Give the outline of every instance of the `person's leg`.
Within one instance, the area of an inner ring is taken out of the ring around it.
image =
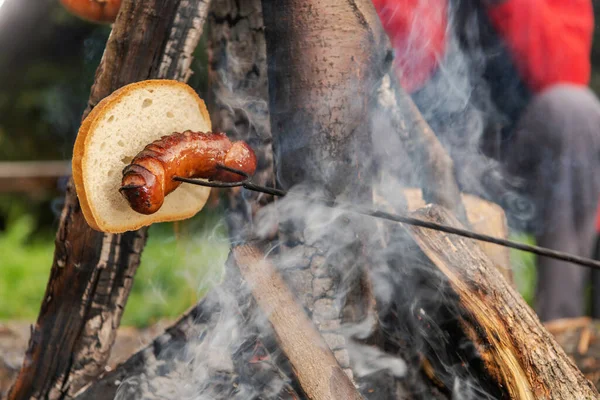
[[[589,89],[568,85],[557,85],[536,96],[522,115],[503,162],[510,175],[524,178],[527,191],[536,207],[536,238],[539,245],[588,257],[592,254],[594,243],[594,226],[600,188],[600,103]],[[542,321],[579,316],[584,313],[584,289],[589,270],[575,265],[544,257],[538,257],[538,278],[536,296],[536,310]]]
[[[592,270],[591,289],[591,317],[594,319],[600,319],[600,270]],[[600,238],[597,238],[595,242],[593,258],[600,260]]]

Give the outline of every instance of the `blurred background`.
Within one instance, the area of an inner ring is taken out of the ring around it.
[[[0,0],[0,321],[34,321],[39,310],[53,258],[54,238],[61,210],[65,178],[69,173],[72,148],[98,64],[111,26],[88,23],[67,13],[56,0]],[[201,213],[193,219],[181,223],[155,225],[150,228],[149,239],[122,322],[124,326],[146,327],[162,319],[172,319],[196,302],[218,276],[229,249],[221,209],[215,207]],[[530,302],[533,291],[534,273],[531,256],[513,252],[516,282],[522,294]],[[195,72],[189,83],[204,98],[207,90],[205,40],[197,50],[192,68]],[[597,33],[592,57],[595,68],[591,86],[597,93],[600,88],[600,46]],[[596,18],[600,18],[599,3],[595,1]],[[532,241],[528,237],[516,236],[518,240]]]

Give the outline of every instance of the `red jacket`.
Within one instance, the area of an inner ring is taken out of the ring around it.
[[[588,0],[506,0],[502,4],[488,7],[487,14],[497,33],[505,42],[513,57],[513,62],[522,78],[532,92],[538,92],[555,83],[568,83],[588,85],[591,71],[590,56],[594,23],[592,3]],[[422,86],[434,72],[445,50],[445,34],[447,27],[447,14],[448,0],[372,0],[396,51],[397,63],[401,72],[400,80],[407,91],[412,92]]]

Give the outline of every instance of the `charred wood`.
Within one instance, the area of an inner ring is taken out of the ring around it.
[[[255,308],[250,302],[249,294],[239,277],[230,276],[226,284],[211,291],[196,305],[150,344],[113,370],[105,374],[75,398],[80,399],[110,400],[115,399],[158,399],[202,396],[217,399],[276,398],[284,400],[292,400],[300,398],[285,373],[276,366],[282,362],[270,356],[269,348],[274,339],[269,331],[259,330],[254,321],[248,318],[249,312],[245,308]]]
[[[71,180],[68,188],[56,238],[56,250],[48,284],[37,322],[32,332],[28,350],[21,371],[9,394],[9,399],[47,398],[51,399],[71,397],[103,371],[113,343],[147,236],[147,229],[118,235],[106,234],[92,230],[85,221]],[[109,38],[90,93],[89,106],[84,116],[103,98],[126,84],[152,78],[169,78],[183,80],[188,79],[191,56],[199,39],[208,4],[202,0],[178,0],[170,2],[150,1],[144,2],[124,1]]]
[[[445,325],[444,334],[456,338],[463,337],[467,339],[457,353],[462,355],[462,363],[472,366],[471,372],[483,368],[483,373],[472,377],[479,387],[480,395],[490,395],[494,398],[538,399],[542,398],[567,399],[598,399],[598,391],[585,377],[541,323],[533,311],[516,291],[505,281],[489,259],[473,241],[424,228],[409,227],[411,236],[422,251],[439,271],[437,289],[440,294],[443,288],[447,304],[454,305],[454,321],[450,320]],[[455,226],[461,225],[448,211],[436,206],[429,206],[415,213],[418,218]],[[433,361],[437,366],[436,371],[443,371],[448,368],[448,361],[442,358],[449,349],[443,347],[436,353],[443,356]],[[440,378],[449,389],[456,382],[449,382],[445,376]],[[433,319],[427,322],[432,330],[440,319]],[[426,319],[427,313],[423,313],[422,320]],[[429,283],[435,289],[435,281]]]
[[[276,185],[282,189],[299,188],[331,198],[367,204],[371,202],[370,188],[372,172],[371,141],[368,119],[374,89],[389,61],[383,48],[384,36],[372,3],[367,1],[337,1],[325,3],[317,1],[289,1],[281,2],[264,0],[263,8],[268,66],[269,106],[273,143]],[[367,309],[372,302],[367,292],[352,298],[362,304],[349,304],[346,295],[362,278],[368,263],[364,243],[368,237],[368,220],[342,214],[328,221],[327,228],[320,232],[314,225],[321,218],[329,218],[326,210],[321,216],[318,206],[292,203],[280,200],[285,211],[278,211],[279,227],[277,252],[281,259],[282,275],[304,306],[346,372],[352,375],[344,337],[339,331],[344,315],[363,314],[346,311],[350,308]]]
[[[243,140],[250,144],[257,156],[257,170],[253,177],[253,181],[261,185],[274,186],[274,173],[272,143],[268,105],[268,95],[266,49],[261,0],[250,0],[242,2],[231,0],[213,0],[208,18],[209,82],[208,105],[215,129],[221,130],[234,140]],[[228,220],[229,231],[233,242],[253,235],[256,215],[260,209],[273,200],[271,196],[255,192],[243,191],[239,188],[227,192]]]
[[[334,355],[312,323],[273,265],[258,248],[248,245],[236,246],[232,251],[234,260],[246,282],[250,287],[256,301],[271,323],[279,345],[287,357],[304,392],[309,399],[358,399],[362,398],[352,382],[340,367]]]

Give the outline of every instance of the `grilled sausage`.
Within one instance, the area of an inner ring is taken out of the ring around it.
[[[190,178],[200,178],[230,182],[235,182],[243,179],[239,175],[229,172],[217,169],[217,164],[221,164],[244,172],[252,176],[256,169],[256,157],[252,149],[244,141],[232,142],[222,133],[213,133],[193,132],[188,130],[182,133],[175,133],[161,138],[148,145],[124,168],[120,192],[129,203],[133,210],[142,214],[152,214],[159,210],[163,203],[165,196],[175,190],[182,182],[173,180],[174,176]]]

